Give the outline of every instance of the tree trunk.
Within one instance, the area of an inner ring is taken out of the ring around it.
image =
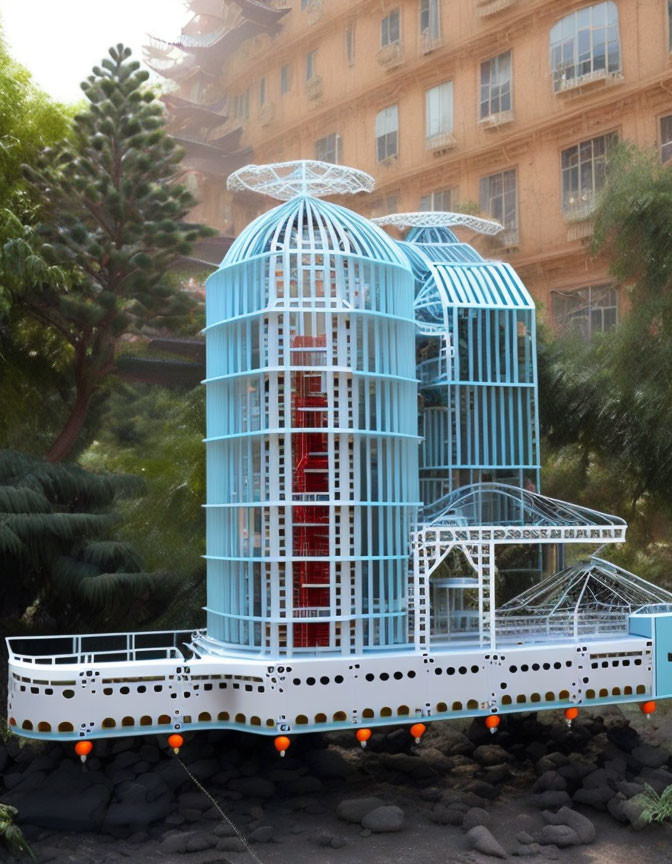
[[[87,414],[92,393],[88,389],[78,389],[74,405],[70,415],[63,428],[51,447],[46,457],[47,461],[54,463],[60,462],[67,458],[77,441],[82,430]]]

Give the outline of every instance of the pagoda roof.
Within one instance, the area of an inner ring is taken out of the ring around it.
[[[177,137],[173,140],[185,148],[185,155],[181,166],[209,175],[225,178],[248,161],[252,152],[251,148],[233,152],[201,142],[185,138]]]
[[[226,97],[213,104],[207,105],[197,103],[171,93],[161,95],[161,99],[169,110],[174,119],[185,122],[192,121],[200,127],[206,126],[212,128],[225,123],[229,116],[225,112],[227,101]]]

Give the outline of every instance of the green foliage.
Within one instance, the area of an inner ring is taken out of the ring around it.
[[[205,526],[202,506],[205,499],[205,453],[202,441],[205,424],[204,392],[200,386],[188,392],[176,392],[152,385],[125,385],[112,395],[107,403],[98,438],[82,456],[82,464],[97,470],[133,473],[142,477],[146,493],[141,497],[121,500],[117,508],[120,518],[117,536],[138,550],[149,569],[166,571],[172,575],[174,596],[154,624],[157,628],[194,626],[202,616],[201,609],[205,602],[205,570],[203,561]]]
[[[56,462],[69,455],[82,430],[92,397],[114,369],[118,342],[123,334],[144,332],[147,327],[170,327],[191,311],[194,302],[168,282],[167,271],[179,257],[188,254],[193,241],[212,232],[184,220],[195,201],[185,186],[173,182],[182,154],[165,131],[162,106],[145,83],[148,76],[130,56],[130,50],[119,44],[82,85],[89,106],[74,118],[72,135],[42,152],[32,166],[25,166],[25,174],[40,206],[38,224],[24,223],[23,233],[10,239],[4,246],[4,260],[20,277],[13,295],[31,317],[57,334],[70,349],[75,392],[71,415],[47,457]]]
[[[67,112],[60,106],[50,102],[48,98],[32,84],[28,71],[12,60],[0,36],[0,248],[13,235],[17,225],[16,215],[22,216],[34,206],[21,170],[22,164],[33,161],[39,151],[64,137],[69,127]],[[0,267],[0,318],[8,312],[11,304],[11,291],[5,280],[7,271]]]
[[[657,822],[661,823],[672,819],[672,785],[665,788],[661,794],[658,794],[650,785],[645,783],[643,793],[641,793],[640,799],[644,805],[640,818],[647,823]]]
[[[610,154],[608,179],[595,216],[594,250],[606,254],[611,270],[633,305],[619,327],[584,344],[576,338],[541,339],[539,361],[541,427],[551,451],[544,468],[544,491],[617,513],[629,520],[628,544],[610,552],[611,560],[656,582],[669,582],[672,549],[669,539],[672,532],[672,404],[672,280],[672,172],[657,163],[656,158],[629,145],[621,145]]]
[[[12,806],[0,803],[0,835],[9,851],[20,856],[28,855],[34,859],[35,857],[23,835],[19,827],[14,824],[14,819],[18,814],[18,810]]]
[[[143,622],[153,610],[164,588],[161,574],[143,572],[141,559],[127,542],[107,539],[115,521],[111,508],[116,501],[139,492],[140,481],[123,475],[95,474],[75,465],[65,464],[54,465],[21,453],[0,450],[0,558],[3,562],[3,579],[0,585],[0,617],[5,619],[5,632],[18,626],[27,629],[44,624],[68,632],[84,626],[126,627],[128,621]]]

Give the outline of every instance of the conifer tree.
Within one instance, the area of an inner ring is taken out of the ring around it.
[[[34,277],[22,300],[29,313],[64,339],[72,352],[74,396],[69,417],[47,454],[48,461],[59,462],[70,454],[83,427],[92,398],[114,368],[118,342],[123,333],[140,332],[150,324],[167,326],[190,308],[188,297],[168,284],[165,274],[178,257],[188,254],[191,242],[210,233],[207,228],[184,221],[195,201],[185,186],[173,182],[183,154],[165,131],[162,107],[152,91],[144,85],[149,75],[130,59],[131,51],[119,43],[81,86],[89,103],[86,110],[75,117],[72,135],[55,147],[43,151],[34,168],[25,167],[26,176],[40,198],[41,222],[26,236],[5,248],[5,256],[25,262],[43,261],[72,273],[68,284],[39,279]]]

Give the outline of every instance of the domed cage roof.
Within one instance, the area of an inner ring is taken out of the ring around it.
[[[287,202],[258,217],[243,230],[232,245],[221,265],[227,267],[266,254],[291,252],[304,254],[328,252],[358,257],[401,266],[408,270],[408,261],[398,246],[383,230],[355,212],[336,204],[320,200],[322,196],[352,194],[373,189],[374,181],[369,175],[350,167],[308,160],[259,166],[249,165],[233,173],[226,183],[232,191],[255,191]]]
[[[290,253],[309,254],[315,252],[326,252],[359,257],[409,268],[408,260],[398,246],[384,231],[360,215],[344,207],[308,196],[303,195],[294,198],[258,217],[241,232],[230,248],[222,263],[226,267],[269,253]]]
[[[538,624],[545,619],[552,631],[563,622],[574,621],[579,633],[628,631],[627,616],[644,606],[672,603],[671,593],[611,563],[596,557],[591,557],[545,579],[499,607],[497,615],[502,622],[509,620],[513,626],[517,622],[532,617]]]
[[[415,312],[419,332],[430,336],[444,333],[448,325],[446,318],[447,310],[453,308],[527,310],[534,310],[534,302],[521,280],[511,266],[502,262],[486,260],[469,244],[459,241],[452,229],[461,226],[481,234],[493,236],[503,229],[499,222],[466,214],[440,211],[420,211],[412,213],[398,213],[376,218],[374,223],[410,230],[404,241],[399,241],[399,245],[411,263],[416,285]]]

